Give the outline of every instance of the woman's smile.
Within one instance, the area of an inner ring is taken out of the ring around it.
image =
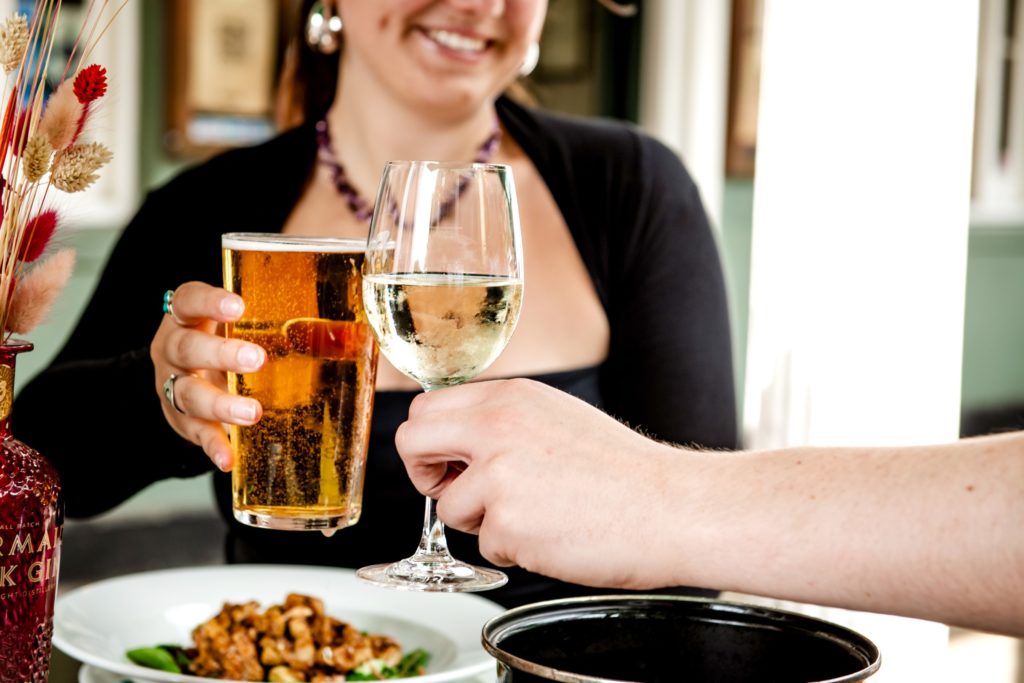
[[[449,28],[418,28],[415,32],[432,52],[446,59],[451,59],[464,63],[474,64],[480,62],[494,45],[495,41],[470,30]]]

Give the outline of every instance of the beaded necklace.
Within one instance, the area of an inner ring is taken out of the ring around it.
[[[344,197],[353,215],[362,222],[370,222],[373,212],[373,205],[363,198],[349,180],[343,166],[338,159],[333,150],[328,122],[324,117],[315,125],[318,149],[318,161],[330,169],[336,190]],[[475,163],[486,163],[491,159],[499,146],[502,134],[498,121],[495,119],[492,132],[480,147],[474,160]],[[464,191],[466,183],[460,182],[456,195],[442,205],[440,219],[447,215],[453,206],[456,197]]]

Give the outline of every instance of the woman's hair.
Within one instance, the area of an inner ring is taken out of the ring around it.
[[[285,52],[278,84],[275,118],[278,128],[283,130],[311,120],[316,120],[324,116],[332,104],[337,88],[341,50],[328,54],[323,54],[310,47],[305,36],[307,18],[316,0],[302,0]]]

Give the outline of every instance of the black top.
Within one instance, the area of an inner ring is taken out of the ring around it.
[[[557,203],[594,284],[610,324],[609,356],[600,366],[540,376],[536,378],[577,395],[659,440],[716,448],[735,448],[737,435],[727,302],[719,254],[696,188],[676,156],[663,145],[625,124],[572,118],[526,109],[504,98],[498,101],[498,114],[507,131],[534,163]],[[214,469],[201,450],[176,435],[162,416],[148,346],[161,319],[160,303],[165,290],[191,280],[221,284],[220,235],[228,231],[280,232],[314,170],[316,147],[313,126],[295,128],[260,146],[230,151],[185,172],[149,195],[115,246],[95,292],[72,335],[51,365],[22,390],[17,400],[15,434],[51,459],[63,475],[68,515],[80,517],[104,512],[160,478],[191,476]],[[315,533],[277,532],[246,527],[231,520],[228,560],[333,564],[352,567],[403,558],[414,550],[422,517],[422,497],[412,488],[394,448],[393,432],[405,417],[413,392],[380,392],[375,407],[361,522],[329,539]],[[514,573],[508,587],[487,595],[506,605],[569,594],[572,589],[539,576]],[[452,531],[448,539],[456,558],[481,563],[474,538]],[[218,500],[230,520],[230,477],[215,475]]]

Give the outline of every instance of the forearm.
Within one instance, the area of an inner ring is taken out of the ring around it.
[[[701,481],[677,482],[690,496],[676,499],[676,519],[688,517],[700,523],[676,526],[677,582],[766,595],[798,601],[915,616],[1001,632],[1024,633],[1024,538],[1019,520],[1024,520],[1024,435],[966,441],[939,448],[841,449],[793,449],[768,453],[698,454],[695,467]]]

